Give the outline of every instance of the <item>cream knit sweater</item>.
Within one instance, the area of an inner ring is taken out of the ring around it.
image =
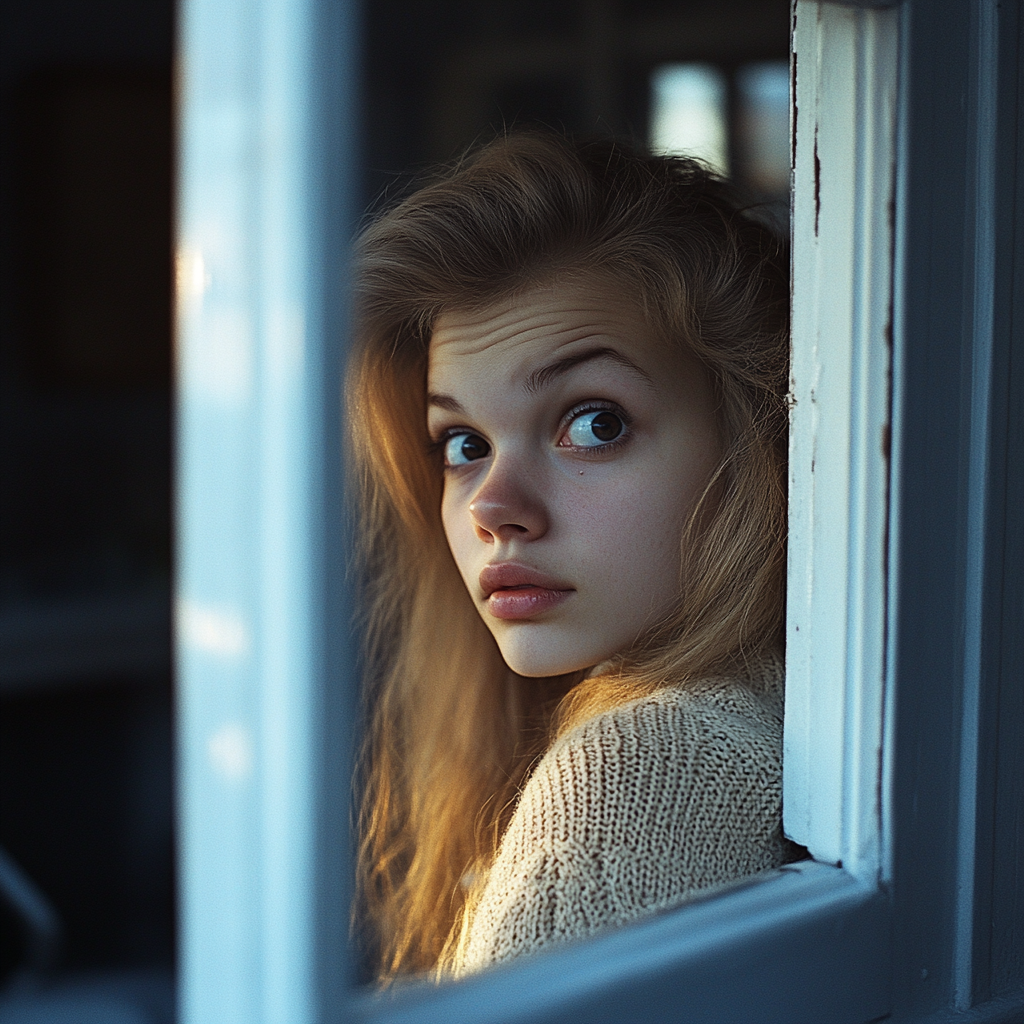
[[[596,716],[563,735],[549,749],[526,784],[456,956],[455,975],[462,975],[532,952],[553,943],[581,937],[678,904],[700,892],[783,863],[788,849],[781,830],[782,667],[770,660],[750,679],[717,679],[663,690]]]

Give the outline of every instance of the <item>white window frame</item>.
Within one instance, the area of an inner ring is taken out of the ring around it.
[[[904,803],[907,758],[896,747],[897,692],[912,696],[919,682],[893,668],[907,659],[894,625],[901,540],[905,395],[917,395],[900,373],[914,329],[901,312],[912,263],[902,248],[917,229],[903,222],[926,183],[907,160],[908,103],[940,16],[958,17],[955,0],[936,0],[946,15],[867,1],[860,6],[797,0],[794,11],[795,82],[794,273],[790,549],[784,790],[786,831],[816,857],[658,917],[449,986],[402,986],[385,997],[349,988],[345,946],[348,901],[347,752],[356,685],[345,603],[337,394],[344,306],[341,251],[356,211],[344,208],[355,171],[353,116],[356,18],[351,4],[318,0],[185,0],[181,17],[178,273],[178,651],[181,871],[181,1019],[188,1024],[296,1024],[332,1020],[400,1021],[695,1020],[922,1020],[904,1008],[941,1005],[903,979],[920,970],[950,984],[956,1006],[971,1006],[971,968],[952,963],[973,941],[974,903],[958,895],[953,938],[928,945],[927,917],[893,899],[895,791]],[[973,0],[964,21],[976,56],[950,65],[978,116],[961,131],[979,180],[965,188],[976,255],[985,253],[987,146],[995,144],[984,114],[993,87],[996,0]],[[960,806],[959,878],[969,889],[975,865],[964,801]],[[972,320],[979,394],[985,396],[984,315]],[[978,414],[964,428],[983,456],[989,427]],[[898,943],[948,957],[922,967]],[[969,728],[960,745],[965,764],[975,755]]]
[[[863,10],[798,2],[794,24],[793,330],[791,373],[790,494],[784,793],[785,832],[823,862],[837,864],[868,885],[888,876],[883,829],[882,746],[885,708],[886,546],[888,542],[894,222],[897,104],[898,13],[894,10]]]

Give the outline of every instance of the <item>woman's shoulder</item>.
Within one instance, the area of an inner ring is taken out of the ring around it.
[[[575,759],[581,753],[593,748],[638,769],[645,763],[664,763],[664,757],[685,748],[691,754],[723,745],[731,749],[738,745],[764,746],[764,754],[772,761],[781,743],[783,707],[783,668],[780,660],[774,657],[762,660],[743,673],[691,681],[678,685],[669,685],[594,715],[563,734],[549,750],[545,760]]]
[[[739,676],[664,689],[598,714],[565,733],[549,749],[526,784],[490,874],[474,920],[460,970],[470,970],[535,949],[551,941],[577,937],[674,905],[693,895],[782,863],[786,856],[781,831],[781,667],[769,667],[746,678]]]
[[[526,784],[517,813],[535,842],[556,821],[565,835],[582,834],[590,846],[657,842],[666,830],[676,836],[716,835],[715,844],[729,841],[729,836],[762,842],[777,831],[781,815],[782,720],[781,669],[771,665],[745,678],[739,675],[662,689],[599,714],[570,729],[551,746]]]

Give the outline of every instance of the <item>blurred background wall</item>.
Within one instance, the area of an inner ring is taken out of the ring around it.
[[[59,919],[62,941],[50,973],[150,971],[169,979],[174,961],[172,686],[170,631],[172,452],[171,352],[172,66],[175,12],[172,0],[3,0],[0,40],[0,843],[21,879],[37,889]],[[695,153],[735,176],[754,198],[770,204],[784,226],[788,210],[788,0],[366,0],[363,10],[363,189],[368,208],[402,192],[418,171],[512,125],[541,124],[574,132],[597,132]],[[0,986],[10,982],[33,952],[24,924],[7,899],[1,909]]]
[[[365,9],[364,117],[368,196],[401,190],[410,172],[457,156],[468,145],[511,126],[537,124],[578,133],[601,133],[701,155],[738,179],[755,197],[775,201],[788,211],[789,163],[788,105],[789,3],[785,0],[368,0]]]

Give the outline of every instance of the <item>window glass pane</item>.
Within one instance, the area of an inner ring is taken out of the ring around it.
[[[380,484],[381,493],[405,481],[420,522],[437,523],[442,456],[449,458],[449,553],[435,551],[446,535],[437,529],[400,551],[406,539],[387,537],[384,504],[376,506],[382,561],[366,573],[376,589],[364,599],[364,621],[379,613],[370,627],[369,715],[383,709],[369,727],[368,779],[361,779],[363,903],[357,910],[361,978],[428,973],[443,959],[446,977],[480,968],[498,948],[504,960],[527,951],[527,941],[505,947],[502,928],[519,914],[541,923],[529,948],[540,948],[557,934],[561,939],[583,933],[575,926],[543,922],[555,919],[556,902],[542,875],[547,863],[562,865],[561,852],[533,868],[520,856],[548,857],[549,834],[527,835],[535,807],[537,822],[556,819],[567,829],[591,822],[561,806],[547,815],[548,783],[572,757],[587,751],[582,733],[565,730],[561,747],[553,741],[561,707],[567,722],[588,725],[582,719],[599,705],[583,705],[587,694],[614,697],[611,713],[629,688],[623,683],[614,694],[599,671],[585,681],[574,677],[604,663],[631,643],[640,628],[627,617],[651,601],[651,581],[664,564],[638,569],[640,557],[654,546],[635,543],[642,524],[630,522],[629,541],[642,550],[629,566],[633,578],[644,580],[643,600],[624,599],[620,582],[603,590],[619,602],[600,638],[607,651],[573,652],[571,659],[527,664],[516,650],[503,651],[489,618],[494,589],[508,592],[494,601],[512,622],[530,579],[484,577],[489,588],[486,600],[465,501],[456,509],[458,485],[475,471],[463,469],[502,450],[533,413],[497,422],[511,387],[495,388],[493,381],[515,381],[505,366],[459,374],[469,325],[450,319],[439,337],[428,336],[438,326],[435,313],[421,319],[423,337],[402,336],[403,357],[412,365],[366,356],[365,401],[357,397],[349,407],[364,409],[363,425],[353,421],[353,433],[375,421],[367,403],[384,396],[379,431],[400,429],[395,410],[421,408],[427,392],[444,400],[431,408],[431,437],[426,436],[426,416],[411,422],[382,443],[383,432],[365,447],[368,460],[388,445],[401,471]],[[378,219],[372,235],[382,246],[368,263],[391,268],[372,283],[358,286],[365,303],[388,318],[401,280],[400,300],[410,308],[421,300],[421,276],[395,259],[408,229],[385,213],[418,184],[419,173],[439,162],[462,166],[490,139],[514,137],[521,128],[627,143],[641,138],[659,155],[691,155],[745,185],[744,168],[736,147],[736,69],[753,61],[787,61],[790,20],[787,0],[762,0],[755,9],[742,0],[723,0],[711,10],[662,4],[497,0],[468,6],[458,0],[378,0],[367,7],[363,98],[366,201]],[[587,890],[587,898],[622,895],[623,906],[640,890],[609,879],[626,876],[619,853],[628,849],[644,850],[635,859],[652,888],[644,891],[644,909],[665,904],[698,888],[689,884],[660,903],[681,865],[698,847],[669,841],[664,860],[649,856],[657,826],[672,817],[662,813],[658,821],[635,827],[627,842],[609,829],[588,842],[568,845],[583,852],[570,861],[557,907],[570,907],[573,922],[617,923],[626,918],[588,917],[583,896],[562,895],[580,882],[585,864],[601,863],[601,878]],[[481,228],[473,240],[452,244],[451,225],[429,224],[439,234],[417,251],[429,252],[427,273],[463,274],[460,255],[471,253],[467,279],[446,277],[436,301],[443,323],[444,306],[474,305],[506,284],[484,277],[495,272],[488,247],[495,238],[501,247],[502,259],[526,263],[515,226],[529,223],[524,210],[509,212],[506,231]],[[631,442],[628,425],[605,407],[580,409],[566,420],[566,444],[551,445],[556,454],[565,454],[569,439],[587,449],[621,439],[623,453]],[[546,601],[574,589],[577,599],[585,583],[579,558],[556,562],[552,542],[546,561],[539,552],[532,563],[524,542],[517,557],[529,569],[541,568],[566,586],[547,588]],[[588,789],[621,769],[609,753],[604,777],[596,770],[579,771],[559,792],[586,806]],[[646,789],[664,806],[698,806],[698,799],[673,801],[693,793],[690,782],[655,778]],[[678,367],[647,368],[639,344],[629,358],[657,382],[682,383]],[[770,288],[776,296],[772,309],[788,306],[788,286],[783,283],[788,262],[781,250]],[[572,371],[576,398],[590,402],[594,385],[581,382],[598,364],[589,360]],[[539,210],[556,209],[542,182],[511,191],[533,197]],[[364,339],[392,338],[393,325],[356,327],[357,353]],[[542,481],[533,507],[548,514],[553,506],[551,481]],[[779,709],[771,715],[776,736],[781,715],[781,678],[764,681]],[[572,467],[571,480],[586,485],[595,479],[596,462]],[[524,380],[545,369],[550,352],[532,352]],[[604,367],[600,397],[619,384],[618,367]],[[667,230],[667,217],[659,215],[643,230],[659,240]],[[417,454],[435,441],[437,466],[424,468]],[[452,220],[468,233],[478,222],[467,212]],[[713,201],[732,202],[716,182],[705,193]],[[521,481],[539,480],[539,466],[520,467]],[[614,546],[588,538],[587,549],[607,554]],[[609,809],[616,799],[598,801],[604,819],[619,822]],[[573,181],[575,172],[545,174],[545,181]],[[680,763],[679,755],[652,758],[658,767]],[[675,718],[663,732],[674,740],[682,730]],[[466,953],[442,949],[466,936]],[[580,524],[560,524],[550,537],[563,536]],[[772,853],[770,863],[793,856],[789,847]],[[628,758],[628,772],[638,773],[643,757]],[[678,590],[678,573],[670,569],[668,590]],[[629,220],[640,231],[634,207],[617,224]],[[610,448],[602,466],[607,477],[613,468]],[[542,310],[552,323],[566,310]],[[626,728],[617,718],[596,728]],[[538,894],[550,901],[534,916]],[[529,393],[540,404],[553,392]],[[783,559],[780,558],[777,593],[781,595]],[[368,538],[376,527],[368,516],[365,525]],[[583,627],[573,627],[574,642],[582,638]],[[507,879],[525,879],[518,892]],[[673,411],[694,403],[668,402]],[[781,816],[774,804],[768,816],[774,821]],[[533,936],[526,926],[515,931],[520,936]],[[652,743],[637,744],[650,757]],[[637,404],[653,408],[648,394]],[[784,379],[768,389],[780,394]],[[517,720],[501,718],[513,707]]]

